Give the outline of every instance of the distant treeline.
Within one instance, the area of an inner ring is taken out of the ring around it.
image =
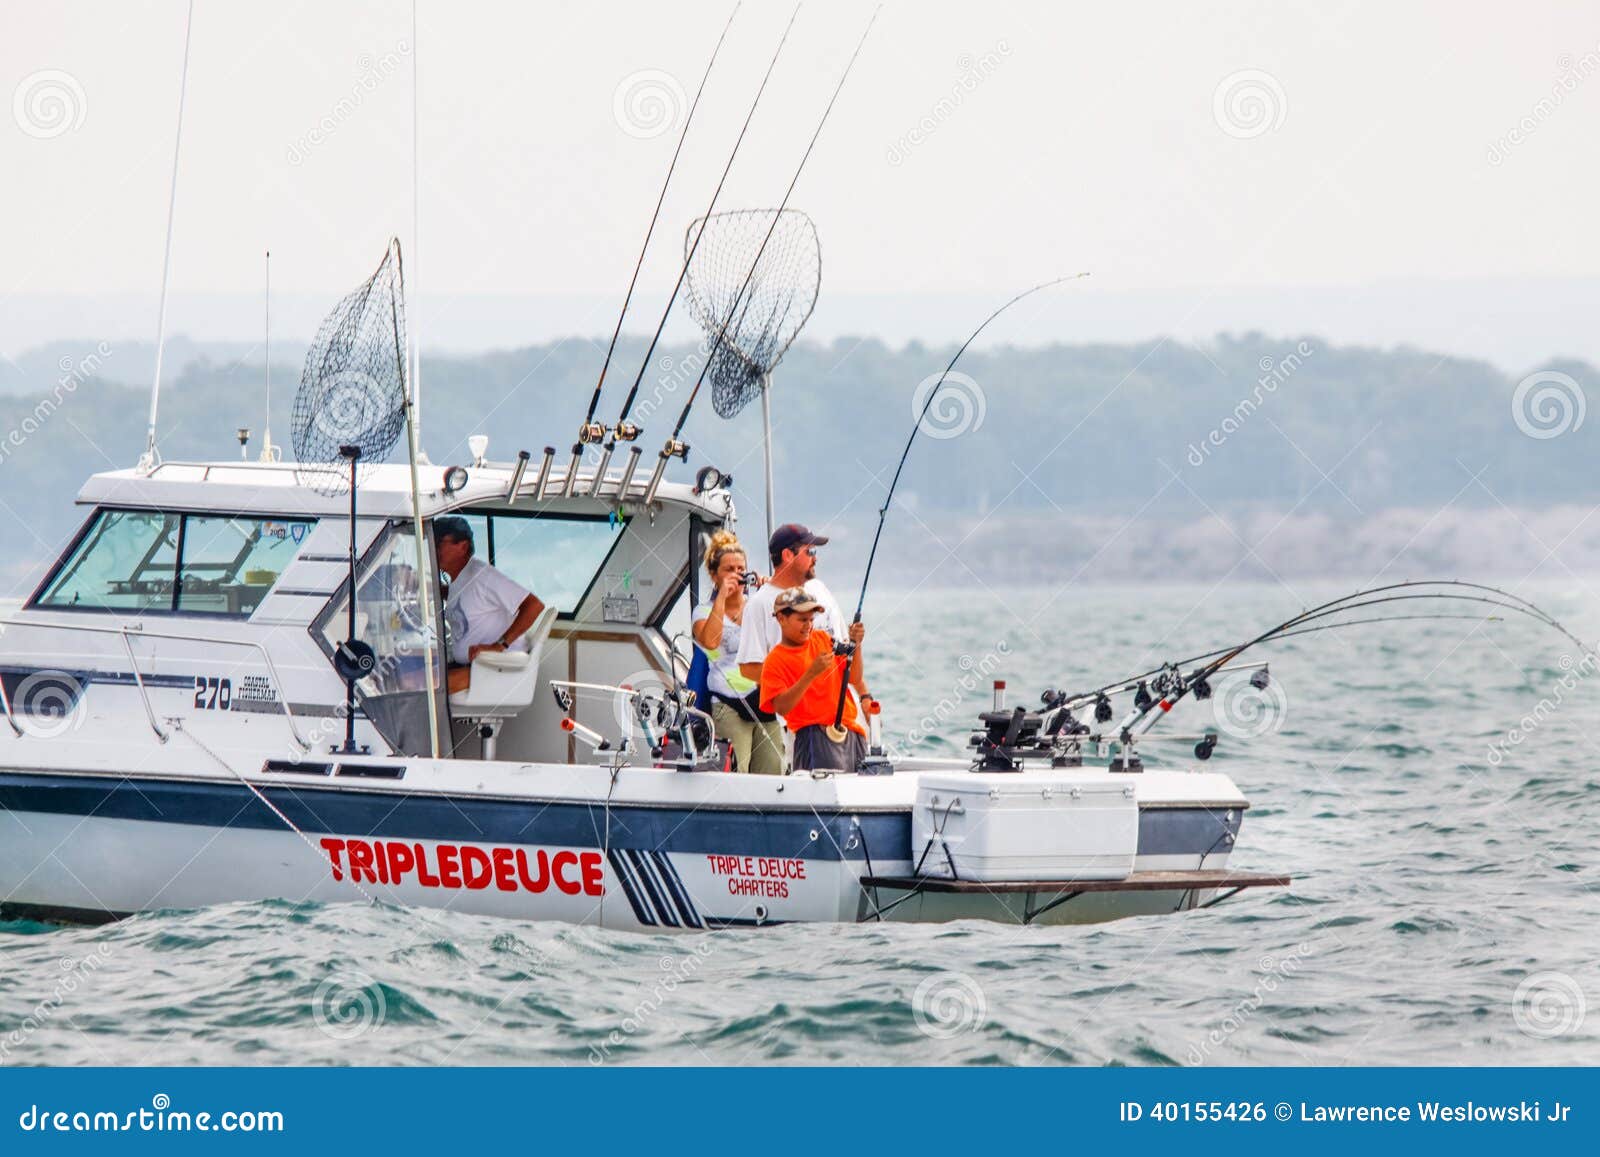
[[[1487,364],[1418,350],[1329,347],[1313,336],[1278,338],[1252,334],[1198,346],[1172,343],[991,349],[968,354],[934,408],[902,482],[906,511],[894,527],[901,548],[925,538],[984,543],[974,569],[991,570],[1005,552],[1030,573],[1041,554],[1059,555],[1063,534],[1105,536],[1152,525],[1259,525],[1264,512],[1338,530],[1393,508],[1449,511],[1452,522],[1473,511],[1583,507],[1600,499],[1600,421],[1583,421],[1588,391],[1600,378],[1587,363],[1553,362],[1510,377]],[[840,528],[848,545],[869,528],[912,421],[912,409],[954,350],[913,345],[897,350],[870,339],[796,345],[774,376],[777,487],[781,517]],[[123,383],[115,347],[86,340],[17,359],[28,379],[20,391],[0,397],[0,535],[12,574],[30,569],[77,525],[72,499],[87,473],[134,464],[142,447],[148,386]],[[464,462],[468,434],[489,433],[491,460],[570,444],[604,357],[603,341],[576,340],[470,357],[430,356],[424,362],[424,443],[436,463]],[[195,346],[162,391],[161,450],[166,459],[237,457],[236,428],[251,427],[255,452],[264,422],[260,355]],[[761,522],[760,406],[728,422],[716,418],[704,393],[685,431],[693,448],[687,472],[709,462],[733,473],[747,531]],[[669,431],[699,371],[696,348],[658,349],[635,410],[648,462]],[[600,415],[609,422],[638,369],[643,343],[625,340],[610,373]],[[297,366],[274,369],[272,436],[287,446]]]

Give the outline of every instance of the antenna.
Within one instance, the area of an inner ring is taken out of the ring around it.
[[[420,402],[421,380],[420,333],[418,322],[417,266],[420,236],[420,163],[419,128],[418,1],[412,0],[411,8],[412,103],[412,154],[413,232],[411,265],[409,269],[411,308],[408,331],[410,368],[409,421],[410,458],[415,462],[428,462],[420,444]]]
[[[281,450],[272,444],[270,428],[271,413],[270,308],[270,249],[265,254],[264,330],[265,366],[264,374],[265,404],[265,417],[262,449],[259,458],[259,462],[266,463],[278,462],[281,458]]]
[[[194,0],[188,2],[177,123],[174,148],[159,308],[154,372],[148,421],[146,449],[139,462],[139,469],[146,471],[153,469],[157,462],[156,434],[163,356],[176,195],[180,156],[194,5]]]

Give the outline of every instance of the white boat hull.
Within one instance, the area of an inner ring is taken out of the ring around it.
[[[281,775],[226,779],[0,771],[0,895],[7,915],[90,921],[148,911],[267,899],[329,903],[378,901],[508,918],[591,924],[632,931],[686,930],[801,922],[996,920],[1008,923],[1079,923],[1177,911],[1207,903],[1211,889],[1071,893],[1072,883],[1055,882],[1035,892],[938,893],[862,883],[864,878],[911,878],[917,851],[909,844],[916,775],[783,779],[625,769],[609,803],[601,791],[611,775],[602,768],[478,765],[479,781],[450,792],[426,790],[434,768],[418,760],[403,779],[350,786],[331,776],[286,785]],[[1146,783],[1195,796],[1142,809],[1136,873],[1225,868],[1242,816],[1243,802],[1215,797],[1220,777],[1153,772]],[[505,780],[520,780],[521,799],[504,792]],[[532,797],[528,785],[542,782],[557,791]]]

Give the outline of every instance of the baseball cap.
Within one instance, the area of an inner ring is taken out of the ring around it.
[[[775,558],[783,551],[805,545],[826,545],[830,538],[815,534],[803,525],[790,523],[778,527],[769,540],[769,554]]]
[[[821,604],[812,598],[803,587],[793,587],[779,592],[774,601],[774,615],[776,616],[787,610],[804,613],[821,609]]]

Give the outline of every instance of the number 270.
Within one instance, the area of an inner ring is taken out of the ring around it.
[[[230,710],[232,693],[231,680],[226,678],[194,676],[195,690],[194,705],[195,709],[207,709]]]

